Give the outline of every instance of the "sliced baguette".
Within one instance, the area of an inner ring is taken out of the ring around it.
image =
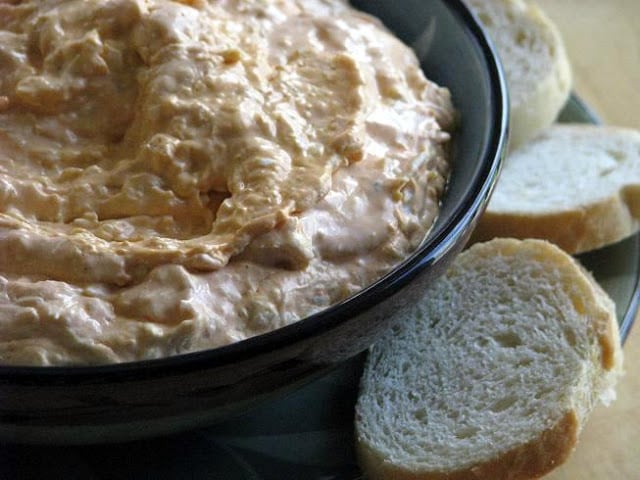
[[[500,239],[473,246],[458,257],[449,271],[425,295],[414,314],[371,348],[362,376],[355,420],[358,459],[369,479],[477,480],[526,479],[543,475],[564,461],[573,449],[580,430],[597,400],[610,401],[615,395],[613,389],[621,370],[622,357],[614,304],[593,279],[573,258],[547,241]]]
[[[492,39],[504,68],[511,101],[511,127],[510,148],[513,149],[524,143],[542,129],[552,124],[569,97],[572,84],[571,68],[560,33],[550,19],[537,7],[522,0],[466,0],[469,7],[475,12]]]
[[[508,155],[496,188],[473,236],[471,241],[482,241],[497,237],[536,238],[547,239],[572,254],[593,250],[616,242],[634,234],[640,229],[640,131],[626,128],[580,124],[557,124],[544,131],[532,141]]]

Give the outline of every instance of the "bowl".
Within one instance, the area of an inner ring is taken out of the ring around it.
[[[441,274],[465,244],[492,191],[505,150],[508,127],[508,102],[504,78],[495,53],[478,23],[460,1],[428,0],[354,1],[354,6],[377,16],[398,36],[414,49],[428,78],[450,89],[455,104],[461,115],[461,124],[453,139],[453,169],[437,221],[422,246],[400,265],[376,282],[347,300],[286,327],[224,347],[155,360],[89,367],[24,367],[0,366],[0,440],[12,442],[73,444],[128,440],[175,432],[210,424],[246,410],[263,400],[296,388],[367,349],[380,334],[402,318],[404,307],[414,301],[415,296]]]

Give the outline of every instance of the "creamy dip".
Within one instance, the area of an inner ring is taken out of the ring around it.
[[[111,363],[166,356],[228,344],[287,325],[349,296],[386,273],[421,243],[435,218],[448,171],[446,147],[454,117],[448,91],[426,80],[411,50],[389,34],[379,22],[338,0],[36,0],[0,3],[0,363],[43,365]]]

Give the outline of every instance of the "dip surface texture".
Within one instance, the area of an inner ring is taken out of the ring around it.
[[[455,118],[448,91],[426,80],[411,50],[393,37],[376,21],[338,0],[233,0],[203,1],[131,0],[37,0],[0,3],[0,364],[60,365],[109,363],[163,357],[232,343],[291,323],[348,297],[390,270],[418,246],[433,223],[448,173],[447,142]]]

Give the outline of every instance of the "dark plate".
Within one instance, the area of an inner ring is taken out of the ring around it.
[[[34,447],[0,446],[0,471],[17,475],[28,473],[30,478],[124,479],[135,478],[173,479],[280,480],[354,480],[362,478],[356,464],[353,447],[353,412],[362,365],[363,356],[359,356],[331,373],[288,396],[266,403],[250,413],[220,424],[216,427],[164,438],[123,444],[85,447]],[[637,313],[640,296],[640,236],[635,236],[612,246],[579,257],[616,302],[622,335],[626,337]],[[582,102],[573,96],[562,113],[561,122],[597,122],[596,118]],[[20,478],[10,475],[6,478]]]
[[[356,4],[380,17],[417,52],[427,76],[449,88],[462,119],[453,141],[453,170],[438,220],[424,244],[402,264],[376,283],[343,302],[291,325],[226,347],[157,360],[92,367],[0,367],[0,439],[15,442],[48,443],[84,443],[126,440],[182,431],[219,421],[309,381],[362,352],[383,332],[402,316],[403,311],[447,266],[464,245],[487,201],[498,172],[505,145],[507,126],[507,103],[505,83],[494,54],[481,28],[459,0],[366,0]]]

